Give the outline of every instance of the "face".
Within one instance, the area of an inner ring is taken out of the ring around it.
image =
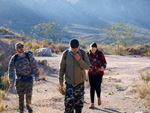
[[[18,53],[24,53],[24,47],[21,45],[17,47],[16,50]]]
[[[79,48],[71,48],[71,50],[74,54],[77,53],[78,49]]]
[[[96,52],[97,48],[96,47],[92,47],[91,50],[93,54]]]

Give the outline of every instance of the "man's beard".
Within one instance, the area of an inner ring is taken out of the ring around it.
[[[22,50],[20,51],[17,52],[19,53],[24,53],[24,51]]]

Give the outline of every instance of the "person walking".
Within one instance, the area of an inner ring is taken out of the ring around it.
[[[35,75],[35,81],[37,82],[39,79],[39,71],[37,66],[37,62],[35,60],[33,56],[30,52],[25,52],[24,49],[24,45],[21,43],[17,43],[15,46],[16,51],[17,53],[11,57],[11,59],[9,63],[9,70],[8,74],[10,87],[11,87],[13,83],[14,77],[16,78],[16,89],[19,99],[19,113],[23,113],[24,109],[24,95],[26,95],[26,106],[28,110],[29,113],[33,113],[33,111],[31,105],[32,92],[33,84],[33,75]]]
[[[76,113],[81,113],[82,111],[84,100],[84,82],[86,77],[85,73],[85,69],[89,69],[90,65],[89,59],[85,51],[79,48],[79,41],[76,39],[72,39],[70,42],[70,49],[63,52],[60,64],[59,75],[59,82],[61,87],[63,87],[64,77],[63,77],[65,73],[66,94],[65,95],[65,113],[74,113],[74,109]]]
[[[100,51],[98,50],[97,45],[97,44],[93,42],[90,46],[90,49],[88,53],[87,52],[90,62],[90,67],[88,71],[88,75],[90,87],[90,92],[91,104],[89,108],[94,108],[94,100],[95,92],[96,90],[98,101],[98,105],[101,105],[101,97],[100,99],[101,93],[101,85],[104,72],[104,71],[106,67],[106,63],[107,65],[104,54]]]

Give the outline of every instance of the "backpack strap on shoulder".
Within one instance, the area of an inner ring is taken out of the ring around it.
[[[65,61],[66,60],[68,52],[69,52],[68,48],[64,53],[65,56],[64,57]]]
[[[27,58],[29,61],[30,63],[29,53],[25,52],[25,54]]]
[[[81,48],[80,50],[82,59],[84,60],[84,53],[85,53]]]
[[[16,63],[18,56],[17,52],[14,57],[14,65]]]
[[[102,60],[102,52],[98,50],[98,54],[100,58],[101,62]]]

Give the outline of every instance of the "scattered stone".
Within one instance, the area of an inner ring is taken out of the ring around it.
[[[35,52],[36,56],[51,56],[51,52],[52,53],[50,48],[39,48],[41,49],[36,49],[36,50]]]

